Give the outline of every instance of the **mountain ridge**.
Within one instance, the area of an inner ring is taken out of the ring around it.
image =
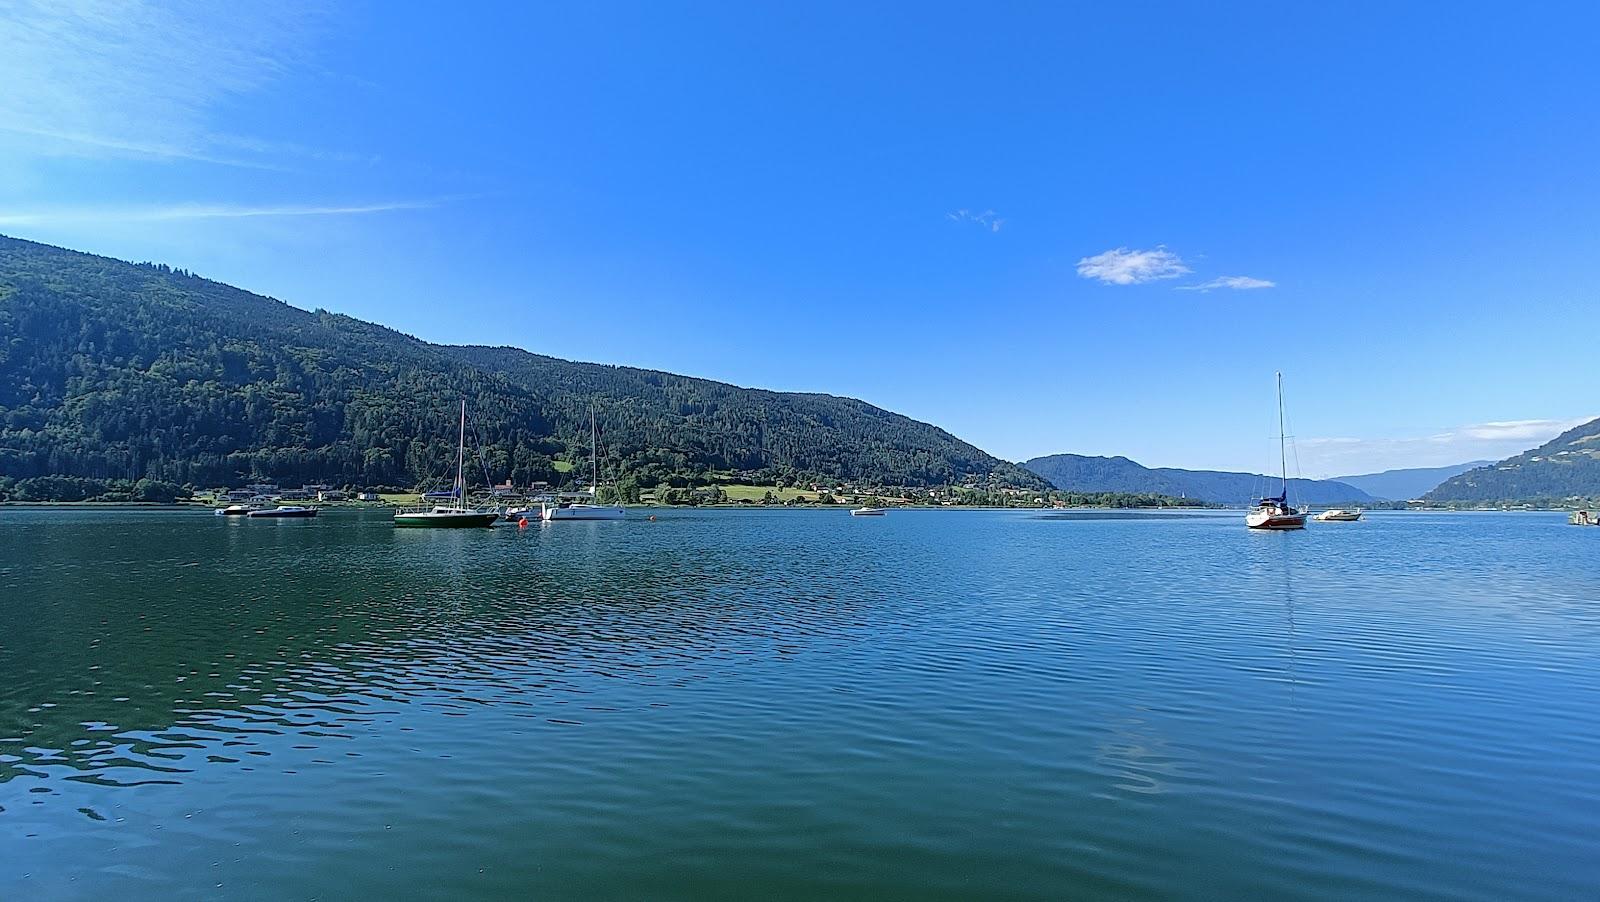
[[[1460,464],[1438,467],[1414,468],[1396,468],[1373,473],[1331,477],[1334,481],[1342,482],[1360,489],[1375,497],[1397,501],[1407,501],[1419,498],[1448,479],[1463,472],[1494,463],[1488,460],[1478,460]]]
[[[438,345],[376,323],[322,310],[308,310],[160,264],[136,264],[0,235],[0,477],[143,478],[213,487],[254,478],[376,485],[422,484],[454,469],[454,412],[460,397],[469,399],[469,433],[477,433],[480,469],[496,479],[561,482],[565,471],[556,464],[587,458],[589,409],[598,409],[605,438],[604,467],[630,492],[660,484],[690,484],[722,472],[775,480],[844,480],[912,486],[973,482],[1044,488],[1044,480],[937,427],[849,397],[748,388],[654,370],[561,360],[509,347]]]
[[[1098,491],[1151,492],[1226,504],[1246,503],[1278,490],[1278,477],[1240,472],[1145,467],[1126,457],[1099,457],[1065,453],[1035,458],[1021,463],[1062,491]],[[1289,479],[1291,499],[1298,503],[1319,504],[1364,503],[1379,500],[1356,487],[1330,480]]]
[[[1561,500],[1573,498],[1600,498],[1600,417],[1567,431],[1540,446],[1489,465],[1466,471],[1443,482],[1425,495],[1424,500],[1432,502],[1487,502]]]

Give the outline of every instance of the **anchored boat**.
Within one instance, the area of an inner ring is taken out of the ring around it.
[[[1314,519],[1320,522],[1350,522],[1359,521],[1362,517],[1363,511],[1359,509],[1340,509],[1336,508],[1326,510],[1316,515]]]
[[[460,428],[458,442],[458,470],[452,492],[454,503],[403,509],[394,514],[393,525],[399,527],[456,528],[472,528],[493,526],[500,516],[497,511],[483,511],[465,505],[466,487],[464,477],[464,440],[466,403],[463,399],[461,406]]]
[[[245,515],[249,518],[311,518],[317,516],[318,511],[316,507],[293,506],[279,506],[281,507],[251,510]]]
[[[1306,528],[1306,510],[1294,508],[1288,501],[1287,482],[1286,447],[1282,393],[1282,379],[1280,371],[1277,376],[1278,409],[1280,424],[1280,462],[1281,490],[1278,496],[1262,498],[1253,510],[1247,514],[1246,523],[1250,529],[1291,530]]]
[[[587,520],[617,520],[624,519],[626,515],[625,509],[617,505],[605,505],[580,502],[559,502],[555,504],[545,504],[541,506],[540,515],[544,521]],[[591,484],[594,497],[598,498],[598,431],[595,411],[591,407],[592,477]]]

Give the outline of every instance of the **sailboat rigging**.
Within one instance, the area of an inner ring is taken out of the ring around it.
[[[466,416],[466,403],[464,399],[461,404],[460,424],[458,438],[458,464],[456,476],[451,490],[452,504],[431,507],[406,508],[396,512],[393,522],[396,527],[412,527],[459,528],[492,526],[500,516],[494,511],[481,511],[466,505],[466,483],[464,475],[464,449]]]
[[[622,519],[626,516],[625,509],[618,505],[604,505],[597,503],[576,502],[563,502],[556,504],[544,504],[541,509],[541,518],[546,521],[571,520],[611,520]],[[598,450],[598,429],[595,409],[591,408],[591,456],[592,474],[590,496],[594,502],[599,501]]]
[[[1247,513],[1246,522],[1248,528],[1282,530],[1304,529],[1306,521],[1306,511],[1292,506],[1288,500],[1286,441],[1281,371],[1277,376],[1280,459],[1280,492],[1279,496],[1262,498],[1257,503],[1255,509]]]

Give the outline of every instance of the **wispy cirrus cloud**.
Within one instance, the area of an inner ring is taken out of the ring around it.
[[[12,149],[38,155],[111,156],[200,161],[258,168],[281,168],[281,157],[295,155],[292,147],[221,133],[212,127],[213,111],[231,98],[260,89],[306,63],[305,55],[325,16],[320,4],[309,0],[283,0],[268,4],[215,4],[198,0],[49,0],[45,3],[21,0],[0,9],[0,133]]]
[[[1273,281],[1246,276],[1221,276],[1199,284],[1174,286],[1178,290],[1188,290],[1206,292],[1218,289],[1251,290],[1277,287]]]
[[[945,214],[948,220],[960,223],[970,223],[985,229],[993,233],[999,232],[1006,220],[1000,217],[992,210],[985,210],[976,214],[966,208]]]
[[[13,211],[0,209],[0,226],[54,226],[84,224],[167,222],[190,220],[268,217],[329,216],[367,214],[398,211],[428,209],[458,198],[422,199],[344,204],[270,204],[266,205],[186,203],[95,207],[63,207]]]
[[[1398,468],[1446,466],[1473,460],[1499,460],[1516,455],[1547,442],[1563,432],[1593,420],[1594,416],[1562,419],[1534,419],[1495,421],[1451,427],[1425,435],[1369,438],[1343,437],[1316,437],[1299,439],[1296,443],[1302,463],[1308,473],[1326,476],[1344,475]]]
[[[1077,265],[1077,273],[1082,277],[1113,285],[1132,285],[1181,277],[1192,271],[1178,255],[1159,245],[1155,249],[1133,250],[1121,247],[1080,259]]]

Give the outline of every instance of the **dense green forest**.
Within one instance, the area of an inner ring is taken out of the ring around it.
[[[1423,497],[1425,501],[1441,503],[1472,502],[1482,503],[1511,500],[1536,501],[1557,504],[1573,499],[1600,499],[1600,418],[1572,429],[1541,446],[1495,464],[1469,470],[1447,480]]]
[[[255,479],[407,488],[437,484],[452,475],[458,401],[468,400],[474,479],[562,482],[573,463],[587,464],[590,406],[599,412],[604,469],[627,497],[657,485],[683,487],[706,483],[712,473],[738,473],[772,485],[828,478],[887,487],[963,484],[1046,488],[1042,480],[933,426],[844,397],[755,390],[660,372],[566,361],[507,348],[437,346],[345,315],[308,311],[162,265],[134,264],[0,236],[0,478],[77,477],[123,486],[228,486]]]

